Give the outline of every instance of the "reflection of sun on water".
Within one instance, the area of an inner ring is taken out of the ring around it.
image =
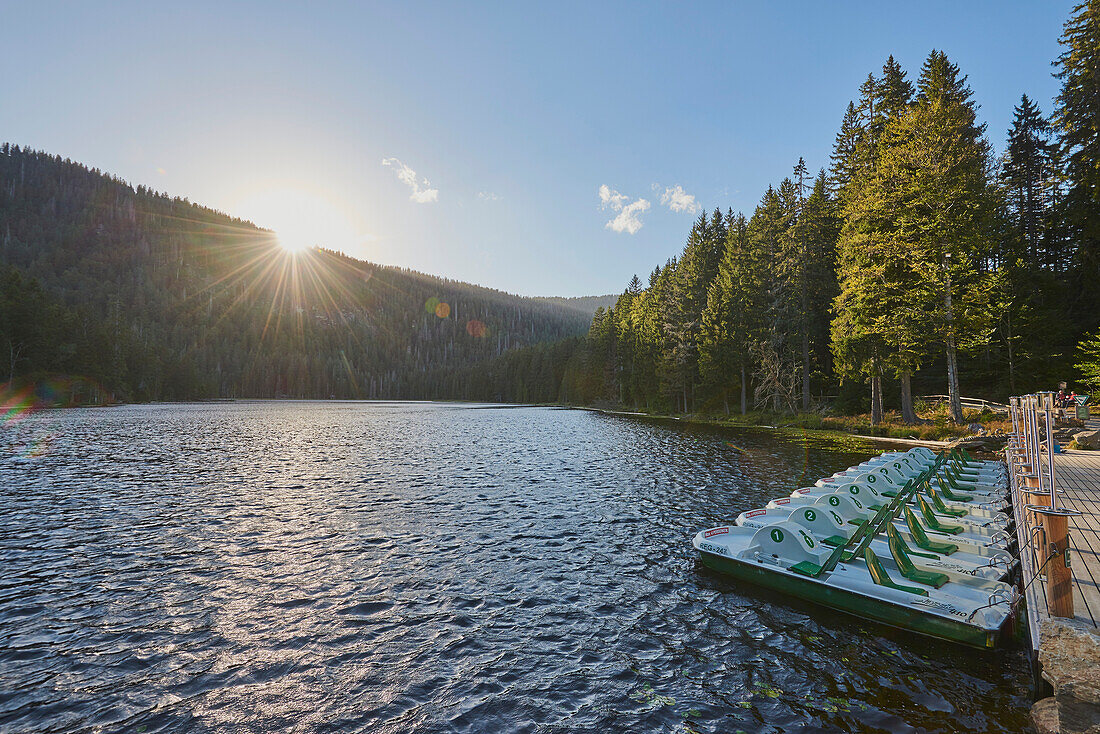
[[[242,198],[234,207],[234,211],[258,225],[274,231],[281,246],[289,252],[297,252],[314,247],[322,247],[359,255],[358,246],[365,238],[357,233],[351,214],[346,208],[322,191],[299,185],[284,185],[280,184],[256,190]]]

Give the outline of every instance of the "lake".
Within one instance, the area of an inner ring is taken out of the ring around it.
[[[576,410],[459,404],[278,401],[130,406],[11,415],[0,431],[0,731],[573,732],[1018,731],[1026,727],[1032,680],[1023,651],[982,652],[921,638],[728,580],[702,568],[690,543],[693,533],[874,454],[871,445],[757,430],[725,430]]]

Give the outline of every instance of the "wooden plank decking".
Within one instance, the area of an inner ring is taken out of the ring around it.
[[[1076,620],[1100,629],[1100,451],[1067,451],[1055,455],[1055,480],[1060,493],[1057,498],[1059,506],[1081,512],[1080,516],[1070,518],[1069,542],[1072,553],[1071,564],[1074,580],[1074,610]],[[1040,620],[1049,616],[1043,578],[1035,580],[1037,593],[1028,595],[1029,613],[1034,612]],[[1092,430],[1100,429],[1100,416],[1089,420],[1088,428]]]

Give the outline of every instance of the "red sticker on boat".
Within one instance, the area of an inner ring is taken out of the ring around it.
[[[745,513],[745,517],[754,517],[766,514],[767,510],[765,509],[759,509]]]
[[[782,499],[778,499],[774,500],[775,504],[786,504],[790,502],[790,498],[780,498]]]
[[[707,531],[703,534],[707,538],[717,535],[728,534],[730,528],[726,527],[719,527]]]

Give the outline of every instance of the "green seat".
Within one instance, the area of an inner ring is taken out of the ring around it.
[[[939,559],[940,555],[931,552],[917,551],[912,549],[907,543],[904,538],[895,527],[890,525],[887,532],[896,535],[898,543],[908,556],[925,558],[935,560]]]
[[[867,523],[866,519],[859,518],[853,519],[848,521],[848,524],[854,525],[858,527],[862,527]]]
[[[944,523],[939,520],[923,497],[918,495],[917,500],[919,508],[925,522],[929,528],[935,531],[948,534],[958,534],[964,531],[963,526]]]
[[[848,543],[848,538],[838,535],[835,535],[824,538],[821,542],[826,546],[833,547],[843,546]]]
[[[954,493],[950,487],[950,483],[942,477],[939,477],[940,491],[944,497],[950,501],[961,502],[969,502],[973,500],[973,496],[969,495]]]
[[[811,577],[816,577],[822,573],[822,567],[817,564],[807,561],[801,561],[788,568],[790,570],[803,575]]]
[[[958,509],[948,508],[944,503],[934,488],[928,485],[930,501],[935,510],[942,514],[955,517],[962,517],[970,514],[964,509]]]
[[[913,563],[907,551],[903,539],[892,525],[887,527],[888,543],[891,554],[903,576],[911,581],[936,588],[940,588],[950,580],[946,574],[919,569]]]
[[[835,547],[833,551],[823,564],[818,565],[808,561],[802,561],[791,566],[789,570],[814,578],[821,577],[824,573],[832,571],[845,555],[846,543],[856,541],[860,536],[861,531],[857,531],[853,538],[848,540],[844,539],[839,536],[831,536],[831,538],[839,538],[843,542],[839,545]]]
[[[905,592],[924,596],[928,596],[928,592],[924,589],[906,586],[897,583],[892,580],[871,548],[867,547],[864,552],[864,558],[871,576],[875,584]]]
[[[916,543],[919,547],[930,552],[945,555],[950,555],[958,550],[958,545],[948,542],[943,542],[931,540],[912,511],[907,507],[904,509],[906,524]]]

